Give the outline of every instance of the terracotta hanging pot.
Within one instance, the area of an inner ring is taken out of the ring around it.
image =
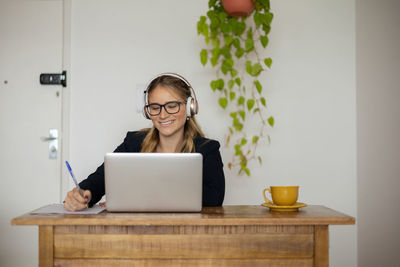
[[[222,0],[222,4],[226,12],[230,15],[234,17],[245,17],[249,15],[253,10],[255,5],[253,1],[251,0]]]

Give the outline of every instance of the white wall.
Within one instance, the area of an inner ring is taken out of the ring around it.
[[[397,202],[400,185],[400,167],[399,163],[400,153],[400,108],[399,104],[400,94],[400,51],[400,33],[399,29],[400,23],[400,2],[396,0],[375,1],[371,0],[356,0],[357,50],[357,68],[358,158],[358,249],[359,266],[399,266],[398,253],[399,255],[400,223],[400,215],[399,208],[393,207]]]
[[[260,168],[256,162],[251,167],[253,177],[238,176],[226,168],[226,198],[224,204],[251,204],[258,205],[263,202],[261,192],[265,186],[280,184],[297,184],[301,186],[300,201],[310,204],[320,204],[356,216],[356,126],[355,87],[355,2],[346,0],[336,1],[302,0],[298,1],[272,1],[271,5],[275,16],[270,37],[270,44],[264,55],[273,57],[272,70],[263,76],[262,81],[270,111],[275,116],[276,126],[270,132],[272,143],[261,147],[264,164]],[[122,141],[126,131],[139,129],[150,124],[136,113],[136,85],[145,84],[154,75],[164,71],[174,71],[183,74],[195,88],[200,106],[199,121],[208,136],[223,142],[229,116],[218,107],[216,99],[208,85],[214,72],[209,67],[203,68],[199,61],[199,51],[204,45],[202,40],[197,34],[196,23],[200,15],[205,14],[208,1],[155,1],[80,1],[72,1],[71,55],[70,160],[78,177],[84,178],[102,162],[104,153],[112,150]],[[356,266],[356,226],[335,226],[330,228],[330,238],[331,266]],[[221,148],[224,163],[230,160],[231,152],[225,148]]]

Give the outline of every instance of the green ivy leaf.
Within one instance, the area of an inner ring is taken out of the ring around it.
[[[230,95],[230,101],[233,101],[235,98],[235,92],[232,92],[231,90]]]
[[[214,48],[219,48],[220,46],[220,41],[218,37],[215,37],[211,39],[211,43]]]
[[[235,155],[241,155],[242,154],[241,147],[239,144],[236,144],[234,147],[235,151]]]
[[[213,18],[216,19],[216,12],[214,10],[210,10],[207,12],[207,16],[211,19]]]
[[[245,121],[245,111],[241,110],[240,109],[239,114],[243,121]]]
[[[268,0],[258,0],[259,3],[267,10],[271,9],[270,8],[270,1]],[[209,0],[211,1],[213,0]]]
[[[255,108],[253,111],[253,113],[255,113],[261,110],[259,108]]]
[[[202,31],[203,36],[205,36],[206,43],[208,44],[209,42],[209,27],[207,23],[204,23]]]
[[[237,58],[241,58],[245,52],[245,50],[241,48],[238,48],[235,53],[235,55]]]
[[[227,23],[222,23],[221,26],[221,31],[225,34],[230,34],[228,33],[232,32],[232,25],[231,25]]]
[[[236,69],[232,69],[231,72],[231,76],[233,77],[237,76],[238,72]]]
[[[232,25],[233,25],[238,22],[238,18],[234,17],[228,17],[228,23]],[[225,12],[224,10],[223,12]]]
[[[197,23],[197,28],[198,34],[202,34],[203,32],[203,28],[206,23],[206,18],[205,16],[201,16],[198,22]]]
[[[241,84],[241,80],[238,76],[235,80],[235,82],[239,87]]]
[[[225,21],[226,17],[227,17],[227,13],[225,12],[220,12],[218,15],[218,17],[222,22]]]
[[[224,38],[225,44],[226,46],[230,46],[232,43],[233,39],[231,35],[225,35]]]
[[[274,125],[274,119],[272,116],[268,118],[268,122],[271,127],[275,126]]]
[[[268,21],[269,17],[268,12],[261,14],[261,17],[260,15],[262,22],[262,24],[265,25],[269,25]]]
[[[264,48],[268,45],[269,41],[268,37],[266,36],[261,36],[260,39],[261,43]]]
[[[204,22],[198,21],[197,24],[197,29],[198,35],[203,34],[203,28]]]
[[[250,27],[248,31],[247,32],[247,39],[253,39],[253,31],[251,27]]]
[[[233,123],[233,125],[236,131],[241,131],[243,127],[243,126],[242,122],[241,124],[238,118],[234,118]]]
[[[254,77],[259,75],[263,69],[260,63],[255,63],[253,66],[250,61],[247,61],[246,64],[246,70],[250,75]]]
[[[198,35],[202,34],[204,36],[206,44],[208,44],[210,39],[209,38],[209,28],[207,23],[206,22],[206,18],[205,16],[201,16],[199,22],[198,20],[197,27]]]
[[[211,17],[210,20],[210,24],[209,26],[211,33],[212,36],[217,36],[220,30],[219,29],[220,24],[219,20],[215,17]],[[263,26],[264,28],[264,25]]]
[[[214,92],[217,88],[218,86],[218,80],[212,80],[210,83],[211,88]]]
[[[249,73],[253,76],[258,76],[263,69],[260,63],[257,63],[252,66],[251,73]]]
[[[208,57],[208,54],[206,49],[202,49],[200,53],[201,64],[204,66],[206,65]]]
[[[255,80],[254,83],[259,94],[261,94],[262,91],[262,87],[261,83],[257,80]]]
[[[246,69],[247,73],[251,75],[252,71],[252,65],[250,61],[246,61]]]
[[[264,61],[265,65],[269,68],[271,67],[272,63],[272,59],[270,58],[266,58]]]
[[[253,136],[252,141],[253,144],[257,143],[258,139],[259,141],[259,136]]]
[[[272,21],[274,16],[273,13],[269,12],[265,15],[267,16],[267,20],[266,24],[270,25]]]
[[[238,38],[234,38],[232,42],[233,46],[237,49],[241,48],[240,47],[240,40]]]
[[[262,105],[266,107],[266,101],[264,97],[261,97],[260,100],[262,104]]]
[[[220,53],[222,55],[226,58],[227,58],[227,59],[232,57],[231,54],[229,46],[225,46],[221,48]]]
[[[242,96],[240,96],[238,100],[238,105],[243,105],[245,101],[245,98]]]
[[[257,157],[260,165],[262,165],[262,158],[259,156]]]
[[[238,35],[242,35],[246,29],[246,27],[247,27],[245,22],[243,21],[241,22],[238,23],[238,28],[239,32],[238,30]]]
[[[257,12],[255,12],[253,18],[257,28],[259,28],[259,27],[263,22],[263,20],[261,16],[261,13]]]
[[[219,58],[217,57],[219,57],[221,53],[221,49],[218,47],[216,47],[212,49],[212,56]]]
[[[247,107],[249,111],[253,108],[255,103],[254,99],[248,99],[247,102]]]
[[[229,58],[225,59],[222,63],[221,67],[221,71],[226,75],[228,71],[231,71],[233,66],[234,62],[232,59]]]
[[[231,112],[230,115],[234,120],[237,116],[237,112]]]
[[[245,50],[246,52],[250,52],[250,51],[254,50],[254,40],[252,39],[246,39],[245,44]]]
[[[211,64],[213,67],[217,65],[216,64],[218,63],[218,58],[216,57],[212,57],[210,60]]]
[[[232,58],[227,58],[225,61],[227,65],[228,65],[230,70],[234,69],[233,68],[234,62]]]
[[[219,105],[224,109],[227,107],[228,103],[228,102],[227,98],[223,97],[222,97],[220,98],[219,99]]]
[[[250,170],[246,167],[245,169],[244,167],[244,171],[248,177],[249,175],[250,177]]]
[[[221,48],[217,47],[213,49],[212,52],[212,56],[210,61],[211,61],[212,66],[215,66],[218,62],[218,60],[220,56],[220,49]]]
[[[204,34],[206,44],[208,44],[210,41],[208,27],[206,24],[203,30],[203,36]]]
[[[214,7],[217,1],[218,0],[209,0],[209,8]],[[262,0],[265,1],[267,0]]]
[[[234,85],[234,79],[233,81],[232,79],[228,81],[228,88],[231,89],[232,89],[232,88]]]
[[[245,145],[247,143],[247,139],[246,138],[242,138],[241,141],[241,146]]]
[[[236,23],[233,23],[232,28],[233,33],[237,36],[243,35],[241,34],[245,31],[246,27],[246,23],[245,22],[241,22],[237,21]]]
[[[269,25],[263,24],[262,27],[263,30],[265,35],[268,35],[270,33],[271,27]]]
[[[223,89],[225,84],[224,85],[224,80],[221,78],[215,81],[217,81],[217,87],[215,87],[219,90],[222,90]]]

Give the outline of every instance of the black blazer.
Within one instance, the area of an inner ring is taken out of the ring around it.
[[[220,145],[218,141],[209,139],[202,137],[196,137],[194,141],[196,152],[201,153],[203,157],[203,206],[221,206],[224,200],[225,188],[225,181],[221,156],[219,150]],[[91,191],[92,197],[89,206],[93,205],[99,201],[105,193],[104,168],[104,162],[95,172],[91,174],[79,184],[82,189]],[[131,152],[136,153],[140,152],[141,145],[147,133],[139,130],[134,132],[128,132],[122,144],[117,147],[114,152]]]

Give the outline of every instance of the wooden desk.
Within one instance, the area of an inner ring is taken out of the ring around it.
[[[272,212],[261,206],[225,206],[204,208],[201,213],[110,213],[104,212],[97,215],[34,215],[28,214],[12,219],[12,225],[39,225],[39,266],[45,266],[154,266],[306,266],[329,266],[329,242],[328,225],[355,224],[354,218],[322,206],[309,206],[297,212]]]

